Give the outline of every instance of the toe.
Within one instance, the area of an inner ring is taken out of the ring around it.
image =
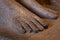
[[[23,27],[21,25],[18,30],[18,32],[22,33],[20,34],[25,34],[25,31]]]
[[[16,27],[19,33],[24,34],[25,32],[24,28],[23,28],[19,19],[20,18],[16,18],[14,19],[14,23],[15,23],[17,27]]]
[[[23,23],[21,23],[23,27],[26,31],[26,33],[30,33],[32,31],[30,27],[29,27],[27,23],[21,22]]]
[[[48,28],[48,24],[45,22],[40,18],[36,16],[36,17],[33,18],[37,21],[35,22],[37,22],[43,26],[44,28]]]

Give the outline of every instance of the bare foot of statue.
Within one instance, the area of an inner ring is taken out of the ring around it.
[[[24,33],[37,32],[43,30],[45,30],[43,29],[48,27],[48,24],[47,24],[40,18],[31,12],[29,11],[21,5],[16,2],[13,0],[9,1],[11,0],[1,0],[0,3],[0,11],[1,9],[0,14],[0,24],[3,24],[7,26],[12,28],[17,29],[16,31],[23,34]]]
[[[14,39],[14,40],[21,40],[21,38],[24,38],[19,34],[30,33],[30,32],[33,32],[35,33],[41,31],[48,27],[48,24],[45,23],[44,20],[42,20],[41,18],[31,12],[30,11],[22,6],[22,5],[16,2],[15,0],[0,0],[0,24],[2,24],[3,26],[0,25],[0,35],[2,35]],[[48,12],[49,14],[46,14],[46,15],[44,13],[47,13],[47,11],[45,12],[45,10],[39,12],[43,12],[44,11],[43,16],[42,13],[40,14],[38,14],[44,17],[52,18],[53,17],[53,19],[56,18],[56,15],[53,14],[52,16],[50,15],[50,12]],[[38,11],[36,11],[37,13]],[[35,9],[35,8],[34,9]],[[37,9],[36,9],[37,10]],[[41,10],[42,10],[42,9]],[[35,11],[35,10],[34,10]],[[44,15],[45,15],[45,16]],[[50,17],[51,16],[51,17]],[[7,35],[8,34],[8,35]]]

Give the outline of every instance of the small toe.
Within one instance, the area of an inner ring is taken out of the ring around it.
[[[48,28],[48,25],[45,21],[38,17],[34,17],[35,20],[45,28]]]
[[[27,23],[21,22],[23,23],[21,23],[26,32],[26,33],[30,33],[32,31],[30,27],[29,27]]]

